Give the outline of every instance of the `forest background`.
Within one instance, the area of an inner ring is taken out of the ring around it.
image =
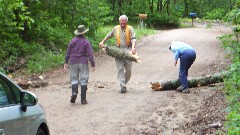
[[[8,74],[20,69],[22,71],[27,74],[41,73],[63,65],[65,53],[70,39],[74,36],[73,31],[81,24],[85,25],[90,30],[86,35],[90,41],[95,51],[99,51],[98,43],[103,39],[113,26],[118,24],[118,19],[120,15],[124,14],[129,17],[129,24],[134,26],[138,39],[146,35],[154,33],[154,29],[163,29],[185,27],[182,22],[191,22],[190,13],[196,13],[198,21],[207,22],[230,22],[233,29],[233,34],[225,35],[219,38],[223,43],[223,47],[231,52],[229,55],[232,60],[232,65],[229,66],[230,76],[224,80],[225,86],[224,90],[226,94],[228,105],[225,111],[228,112],[227,120],[225,124],[227,130],[225,134],[235,134],[240,132],[240,81],[240,46],[238,40],[240,16],[240,0],[152,0],[0,0],[0,71]],[[139,14],[147,14],[147,19],[144,21],[145,25],[144,29],[140,29],[139,22]],[[115,41],[108,41],[108,44],[113,44]]]

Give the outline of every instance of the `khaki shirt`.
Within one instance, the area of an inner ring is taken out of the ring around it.
[[[120,48],[126,48],[130,47],[129,48],[131,47],[133,42],[136,42],[136,35],[134,31],[133,27],[128,25],[130,33],[130,38],[131,42],[130,46],[127,46],[126,41],[126,34],[125,30],[121,30],[120,33]],[[116,35],[117,37],[118,26],[115,26],[112,30],[112,31],[108,33],[107,38],[110,38],[115,37],[116,45],[117,46],[118,46],[117,39]]]

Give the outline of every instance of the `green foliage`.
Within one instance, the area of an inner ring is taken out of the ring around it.
[[[239,11],[240,4],[240,0],[238,0],[236,4],[234,9],[227,14],[226,19],[228,21],[232,22],[232,24],[236,25],[233,29],[234,34],[228,34],[221,37],[220,38],[223,43],[223,47],[229,52],[232,59],[232,64],[229,68],[230,73],[229,77],[224,79],[224,88],[228,105],[227,112],[228,112],[227,119],[228,121],[224,124],[227,129],[227,135],[236,135],[240,133],[240,82],[240,44],[238,40],[238,36],[240,28],[239,27],[240,19],[239,21],[240,9]]]
[[[240,24],[240,9],[238,8],[236,9],[234,9],[226,15],[225,20],[229,22],[232,22],[233,25]]]
[[[153,33],[157,32],[151,29],[146,28],[144,29],[135,29],[136,35],[138,40],[139,39],[140,39],[145,36],[155,34]]]
[[[100,28],[98,32],[96,32],[94,37],[90,36],[89,37],[87,33],[86,35],[87,35],[89,40],[90,40],[94,50],[97,51],[100,49],[98,44],[99,44],[104,37],[111,31],[114,26],[112,25],[107,25],[104,27]],[[109,39],[106,44],[115,44],[115,40],[112,38],[113,39]]]
[[[206,17],[205,15],[204,19],[217,20],[217,19],[222,20],[222,19],[225,15],[225,9],[223,9],[217,8],[219,9],[214,9],[208,12],[206,12]]]
[[[30,57],[28,63],[27,61],[27,66],[25,70],[28,72],[26,73],[41,73],[48,70],[53,69],[57,67],[59,67],[59,65],[63,65],[64,61],[64,57],[63,53],[57,54],[57,55],[51,52],[47,52],[45,51],[42,53],[36,53]]]
[[[240,133],[240,87],[240,54],[239,56],[240,50],[240,44],[239,42],[235,40],[235,34],[230,34],[220,37],[220,38],[223,43],[223,47],[231,54],[229,54],[232,58],[232,64],[229,68],[230,73],[228,78],[225,78],[224,81],[224,88],[228,105],[228,114],[227,118],[228,120],[225,124],[225,125],[227,129],[227,135],[234,135]]]
[[[34,21],[30,16],[30,12],[27,11],[27,8],[22,1],[23,0],[0,0],[0,20],[1,18],[0,25],[1,29],[0,30],[0,41],[8,38],[12,36],[13,35],[17,35],[19,31],[20,32],[24,30],[27,25],[29,28]],[[26,25],[25,27],[23,26]]]
[[[0,0],[0,20],[1,18],[0,27],[0,53],[1,71],[6,69],[4,67],[13,66],[17,63],[16,62],[20,57],[24,57],[28,60],[27,67],[30,72],[33,72],[47,69],[47,63],[41,62],[40,56],[45,56],[51,57],[48,59],[53,59],[57,58],[57,64],[61,63],[64,60],[56,57],[61,56],[66,49],[70,39],[74,36],[73,32],[79,24],[83,24],[90,29],[88,35],[91,39],[97,43],[97,39],[94,35],[102,25],[106,22],[111,20],[113,18],[110,16],[105,16],[110,13],[109,8],[105,2],[96,0],[86,1],[82,1],[74,0],[70,2],[66,1],[51,1],[44,0],[40,1],[22,0]],[[99,45],[94,43],[95,47]],[[50,62],[49,66],[53,66]],[[90,5],[92,6],[85,6]]]
[[[28,43],[30,44],[25,43],[22,39],[15,37],[17,38],[12,38],[8,40],[3,40],[5,41],[1,42],[0,49],[0,60],[1,66],[2,68],[6,68],[8,66],[15,66],[17,64],[16,61],[17,59],[21,57],[30,56],[34,54],[36,52],[41,52],[42,46],[36,44]]]
[[[149,18],[149,19],[146,20],[147,25],[151,27],[153,27],[157,29],[162,28],[174,28],[179,27],[180,23],[180,19],[178,17],[172,16],[168,16],[167,14],[163,14],[157,13],[155,14],[151,14]]]
[[[39,21],[35,29],[32,29],[30,32],[32,36],[32,41],[34,41],[48,49],[55,52],[59,52],[59,50],[65,48],[66,45],[69,40],[70,36],[71,38],[72,33],[68,32],[67,27],[63,25],[60,25],[61,23],[60,19],[56,17],[50,21],[42,20],[41,23]],[[55,25],[53,24],[56,23]],[[59,25],[56,25],[57,24]]]

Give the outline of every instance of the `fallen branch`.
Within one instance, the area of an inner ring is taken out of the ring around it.
[[[188,83],[190,88],[193,87],[207,86],[207,85],[216,83],[223,82],[223,80],[228,74],[228,72],[226,71],[222,71],[224,72],[213,74],[214,75],[209,75],[201,77],[191,78],[188,79]],[[150,82],[150,87],[153,88],[151,89],[156,91],[167,90],[172,90],[177,88],[181,85],[178,79],[174,80],[172,80],[160,82]]]
[[[221,127],[221,123],[217,122],[219,123],[213,123],[208,125],[209,128],[220,128]]]
[[[106,54],[110,56],[119,58],[124,59],[131,60],[129,61],[134,61],[140,63],[141,61],[138,55],[137,56],[137,52],[136,54],[132,54],[131,51],[125,51],[118,48],[114,46],[110,46],[106,45],[103,47],[103,49],[106,53]]]

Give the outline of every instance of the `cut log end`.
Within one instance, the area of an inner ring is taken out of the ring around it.
[[[158,82],[150,82],[150,86],[149,87],[153,89],[151,90],[157,91],[161,91],[162,89],[162,87],[160,83]]]

